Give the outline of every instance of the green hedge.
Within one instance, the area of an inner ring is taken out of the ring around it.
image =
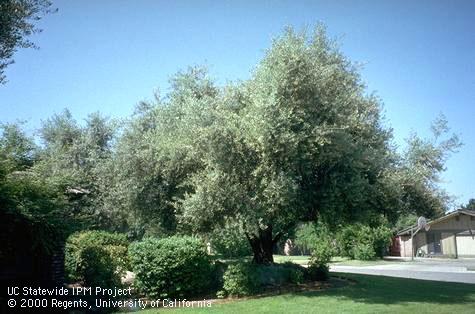
[[[135,281],[136,287],[148,296],[165,298],[170,297],[190,297],[207,291],[212,285],[213,281],[212,266],[211,261],[206,252],[206,247],[200,239],[187,236],[175,236],[162,239],[149,238],[131,245],[129,252],[132,268],[135,273],[136,277]]]
[[[71,235],[67,240],[65,251],[65,267],[67,278],[73,282],[81,282],[86,286],[91,286],[112,287],[120,285],[120,278],[129,267],[128,255],[127,254],[129,244],[126,235],[101,231],[83,231]]]
[[[374,259],[377,257],[382,257],[387,247],[391,242],[392,233],[390,229],[384,226],[380,226],[375,228],[372,228],[366,225],[358,224],[354,224],[341,229],[337,235],[337,239],[339,250],[339,254],[353,259],[366,260]]]

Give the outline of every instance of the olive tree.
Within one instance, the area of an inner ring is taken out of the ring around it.
[[[136,114],[126,125],[108,166],[107,188],[103,188],[102,210],[112,218],[121,218],[129,228],[136,226],[147,232],[164,234],[183,233],[209,233],[217,228],[233,225],[243,232],[252,249],[255,263],[273,263],[273,248],[282,237],[288,235],[301,222],[320,222],[332,228],[355,222],[378,224],[382,221],[395,222],[401,213],[409,212],[416,202],[415,197],[439,199],[436,179],[444,164],[447,150],[457,147],[456,139],[426,145],[415,140],[410,143],[407,154],[400,157],[392,144],[392,131],[384,126],[379,99],[366,91],[356,66],[340,52],[336,43],[329,39],[323,27],[317,27],[313,33],[296,33],[291,28],[275,39],[249,80],[217,88],[204,69],[194,67],[171,78],[171,92],[163,98],[157,96],[155,101],[141,103]],[[439,164],[428,164],[418,157],[417,148],[434,148],[431,154]],[[410,178],[416,168],[427,175],[415,181]],[[444,133],[444,123],[438,122],[439,136]]]
[[[300,221],[323,221],[333,225],[350,221],[365,219],[374,214],[384,213],[388,196],[386,186],[392,181],[387,178],[392,166],[392,154],[389,148],[390,132],[381,125],[380,104],[376,97],[367,94],[356,67],[341,54],[333,42],[328,39],[321,26],[310,36],[304,33],[298,34],[290,29],[275,40],[249,81],[226,88],[205,107],[208,124],[194,130],[189,151],[201,161],[187,182],[193,190],[177,202],[181,221],[189,224],[193,230],[202,231],[220,226],[228,220],[240,221],[252,248],[255,263],[271,263],[273,248],[277,241]]]

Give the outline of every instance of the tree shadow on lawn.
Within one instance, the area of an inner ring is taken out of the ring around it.
[[[349,279],[351,283],[343,285],[337,281],[333,280],[332,284],[333,288],[317,291],[311,291],[298,293],[299,296],[309,297],[326,296],[338,298],[345,298],[357,302],[372,304],[386,304],[384,305],[412,302],[439,304],[452,304],[475,303],[475,284],[469,284],[421,280],[371,275],[359,275],[342,273],[337,275]],[[296,295],[296,293],[291,293],[291,295]]]

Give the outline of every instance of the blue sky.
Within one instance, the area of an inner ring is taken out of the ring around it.
[[[475,2],[450,0],[426,1],[138,1],[95,1],[91,0],[73,1],[53,1],[59,11],[43,19],[40,24],[44,32],[33,37],[41,50],[20,50],[15,55],[15,62],[5,71],[9,82],[0,88],[0,122],[27,120],[27,128],[32,132],[40,126],[41,121],[67,107],[79,121],[89,113],[99,111],[111,117],[125,117],[131,114],[135,105],[141,100],[152,98],[154,90],[159,88],[163,95],[167,90],[169,76],[190,65],[207,64],[218,83],[248,78],[252,69],[262,57],[272,38],[280,34],[284,27],[289,25],[300,28],[322,22],[327,26],[330,35],[339,39],[342,51],[353,60],[366,64],[361,73],[369,91],[374,91],[383,100],[387,124],[393,128],[396,142],[401,146],[412,130],[426,136],[431,121],[440,113],[445,113],[453,132],[459,134],[465,145],[448,162],[443,185],[461,203],[475,196],[475,34]]]

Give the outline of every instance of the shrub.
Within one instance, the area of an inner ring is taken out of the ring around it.
[[[314,248],[315,244],[319,239],[319,235],[316,227],[314,223],[306,223],[299,226],[296,231],[295,236],[295,248],[299,251],[301,255],[307,254],[311,254]]]
[[[71,281],[81,281],[84,285],[89,286],[113,287],[120,285],[120,280],[121,276],[129,266],[128,257],[127,258],[128,242],[126,236],[122,234],[112,233],[101,231],[84,231],[73,234],[66,240],[65,256],[65,268],[67,277]]]
[[[241,262],[239,263],[230,265],[224,274],[223,279],[224,282],[222,291],[218,292],[218,297],[231,296],[248,296],[259,292],[266,287],[272,287],[279,286],[291,283],[294,284],[299,284],[303,282],[305,277],[305,268],[299,265],[288,262],[283,264],[263,265],[259,265]]]
[[[117,275],[114,265],[114,260],[108,251],[102,247],[96,246],[89,246],[81,250],[79,256],[81,261],[80,272],[80,279],[87,286],[112,287],[120,285],[120,276]]]
[[[328,280],[329,276],[329,268],[328,264],[321,264],[310,261],[310,262],[307,269],[307,277],[309,280],[316,281],[324,281]]]
[[[132,244],[129,251],[132,268],[136,275],[135,283],[138,288],[147,295],[153,297],[187,297],[199,294],[209,289],[213,281],[212,274],[212,267],[210,259],[206,252],[206,248],[200,239],[194,237],[184,236],[175,236],[167,238],[161,239],[148,238],[143,241]]]
[[[376,256],[382,258],[391,243],[392,233],[391,229],[385,226],[380,226],[378,227],[373,229],[373,246]]]
[[[357,243],[354,248],[353,250],[354,254],[354,258],[358,260],[372,260],[376,258],[375,250],[374,249],[370,244],[366,243]]]
[[[210,240],[212,248],[214,252],[226,258],[240,257],[247,256],[251,255],[252,253],[249,243],[245,236],[244,232],[240,226],[231,224],[226,226],[223,228],[217,229],[210,234]]]
[[[259,287],[272,286],[278,286],[283,285],[289,283],[299,283],[300,278],[299,277],[304,275],[305,270],[302,266],[295,264],[291,262],[287,262],[282,264],[262,265],[255,265],[258,277]]]
[[[338,245],[338,254],[344,257],[348,257],[354,260],[354,254],[353,249],[355,245],[359,240],[358,239],[359,235],[358,230],[358,225],[350,225],[343,228],[338,232],[336,237]]]
[[[344,228],[338,233],[337,238],[340,254],[347,257],[354,259],[369,260],[378,257],[383,257],[385,250],[390,243],[392,234],[390,229],[384,226],[379,226],[375,228],[372,228],[368,226],[359,224],[351,225]]]
[[[225,295],[232,296],[246,296],[251,295],[258,292],[260,286],[257,269],[255,265],[247,263],[236,263],[238,264],[229,265],[223,276],[223,287],[224,293],[220,292],[221,296]]]
[[[314,280],[321,281],[327,280],[329,276],[329,264],[336,251],[329,235],[325,236],[322,236],[319,241],[315,244],[309,264],[307,270],[307,275],[310,280]]]
[[[300,269],[292,268],[290,269],[289,270],[289,282],[295,284],[299,284],[303,283],[304,279],[304,271]]]

